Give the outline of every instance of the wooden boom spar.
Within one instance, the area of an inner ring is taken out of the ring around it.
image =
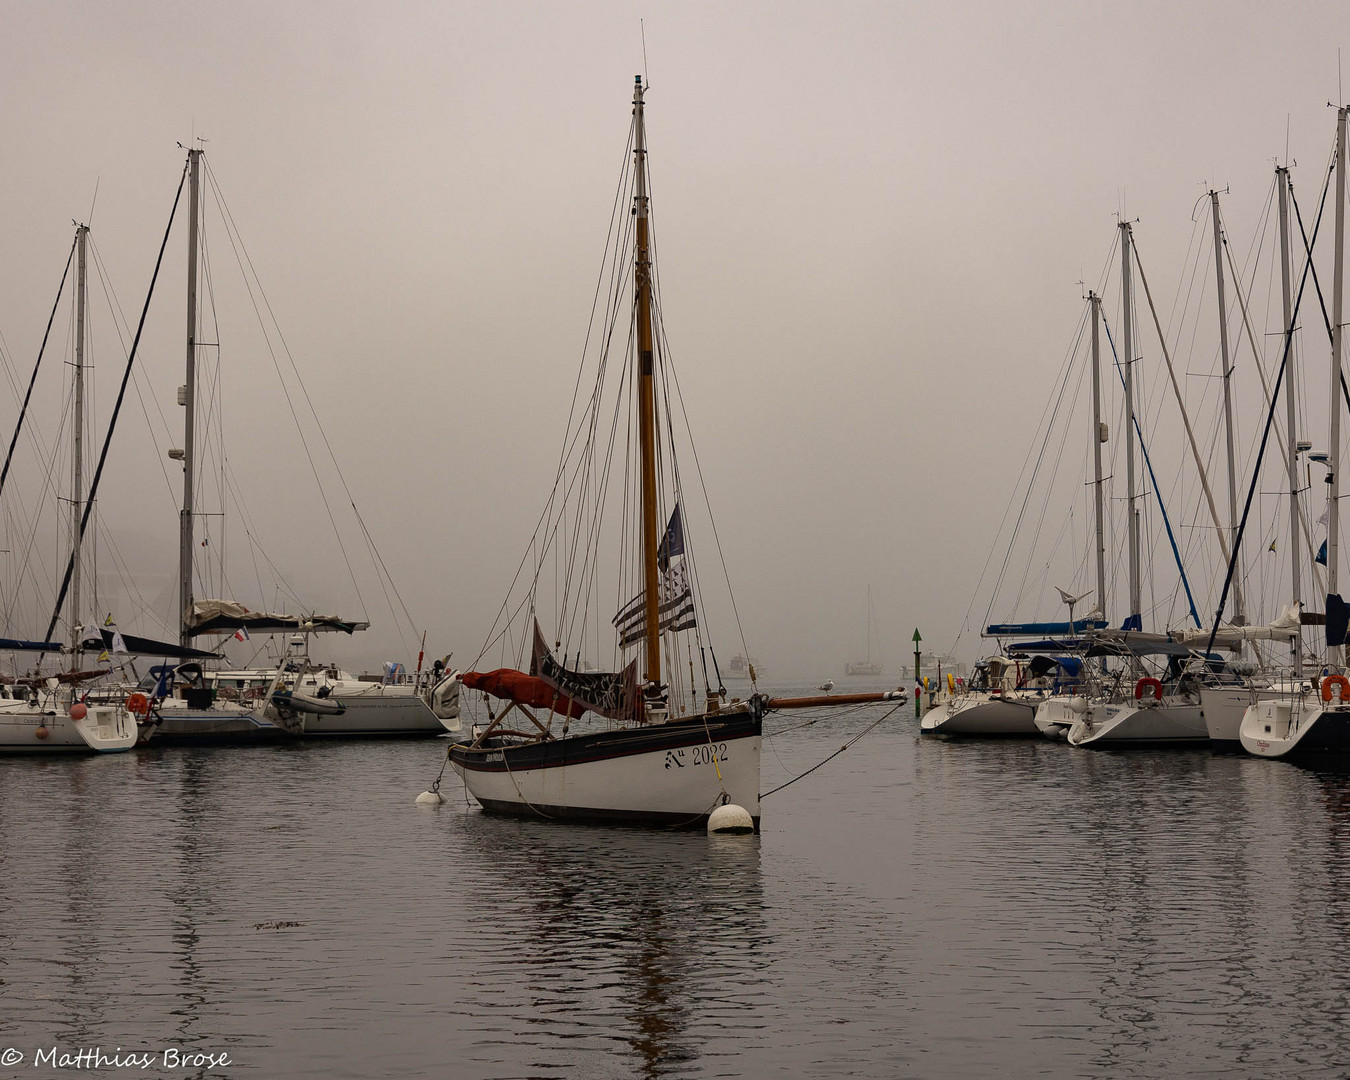
[[[778,698],[769,698],[764,705],[771,710],[810,708],[829,706],[856,705],[892,702],[902,704],[908,701],[909,695],[905,689],[884,692],[810,696],[806,697]]]

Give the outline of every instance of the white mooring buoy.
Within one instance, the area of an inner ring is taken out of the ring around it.
[[[746,809],[738,805],[728,803],[715,808],[709,816],[707,830],[709,834],[742,834],[754,832],[754,825],[752,817]]]
[[[435,791],[427,790],[419,794],[416,798],[415,802],[419,805],[439,805],[445,802],[444,797]]]

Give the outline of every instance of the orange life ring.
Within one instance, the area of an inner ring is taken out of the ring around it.
[[[138,716],[145,716],[149,714],[150,708],[149,700],[145,694],[137,692],[127,697],[125,704],[126,709],[132,714]]]
[[[1337,685],[1340,689],[1339,700],[1340,705],[1350,703],[1350,679],[1343,675],[1330,675],[1323,678],[1321,688],[1322,700],[1327,703],[1332,702],[1332,688]]]
[[[1143,700],[1145,689],[1152,688],[1154,700],[1162,701],[1163,693],[1162,683],[1159,679],[1151,677],[1144,677],[1139,679],[1136,685],[1134,694],[1136,701]]]

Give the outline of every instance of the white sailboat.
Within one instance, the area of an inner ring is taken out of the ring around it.
[[[697,828],[722,804],[740,806],[757,832],[760,819],[760,751],[764,716],[771,709],[906,699],[904,692],[774,700],[758,694],[728,701],[725,690],[710,684],[698,585],[682,514],[674,438],[658,416],[658,403],[679,391],[668,382],[668,345],[658,332],[642,76],[638,76],[633,96],[631,210],[609,251],[632,253],[633,299],[626,320],[617,290],[607,309],[603,341],[628,339],[633,365],[623,378],[632,398],[615,404],[615,421],[626,414],[636,420],[638,459],[635,483],[621,501],[634,508],[633,535],[619,545],[632,559],[620,573],[620,598],[639,590],[611,621],[618,642],[613,672],[595,671],[581,657],[599,647],[586,614],[594,593],[595,548],[590,530],[562,522],[599,521],[604,501],[599,485],[610,474],[609,446],[585,438],[598,425],[594,410],[567,433],[557,488],[543,520],[543,553],[560,534],[573,545],[559,565],[588,567],[577,579],[564,574],[555,607],[559,641],[550,647],[539,624],[539,605],[550,603],[537,587],[537,571],[521,608],[524,634],[492,632],[488,642],[518,640],[518,665],[529,641],[528,671],[508,667],[465,673],[463,685],[482,694],[488,717],[468,741],[450,746],[448,758],[472,795],[486,811],[553,820],[580,820]],[[589,410],[599,409],[608,353],[605,345]],[[568,491],[583,501],[562,516]],[[669,523],[662,533],[660,503],[668,499]],[[608,263],[619,281],[627,281],[627,268]],[[701,666],[705,690],[697,694],[693,680]],[[497,713],[491,702],[507,702]]]
[[[1342,361],[1347,148],[1347,106],[1338,109],[1335,163],[1334,262],[1331,332],[1330,435],[1327,463],[1328,503],[1327,534],[1326,669],[1321,679],[1295,679],[1277,695],[1250,705],[1243,715],[1238,734],[1242,747],[1260,757],[1317,759],[1350,753],[1350,681],[1345,674],[1347,607],[1338,593],[1341,429],[1343,365]],[[1286,365],[1293,328],[1293,316],[1286,319]]]
[[[130,749],[137,742],[137,722],[116,693],[107,700],[95,700],[77,689],[81,682],[104,675],[102,670],[14,680],[0,699],[0,753],[120,752]],[[81,634],[78,613],[84,597],[82,586],[82,541],[88,518],[83,468],[88,225],[78,224],[72,254],[78,259],[75,292],[76,320],[72,427],[71,548],[64,595],[58,598],[48,635],[55,629],[62,599],[69,599],[70,657],[75,667],[79,666]],[[13,641],[0,643],[0,648],[61,655],[61,646],[51,641],[33,642]]]
[[[457,688],[452,672],[437,671],[435,679],[389,682],[371,684],[356,679],[332,665],[312,663],[308,645],[313,634],[363,631],[369,623],[314,613],[292,614],[252,611],[235,601],[197,598],[194,587],[197,457],[198,242],[202,149],[191,148],[184,170],[189,196],[185,381],[178,393],[184,412],[183,448],[169,454],[182,462],[183,489],[179,536],[179,589],[180,635],[178,657],[187,663],[159,665],[150,672],[141,688],[150,701],[143,729],[167,743],[226,743],[267,741],[307,735],[435,735],[458,729]],[[282,636],[276,664],[227,678],[204,668],[199,659],[218,655],[193,648],[200,638],[247,640],[250,634]]]
[[[1188,660],[1190,650],[1171,648],[1164,637],[1142,634],[1141,543],[1135,479],[1135,437],[1133,317],[1131,262],[1133,243],[1131,223],[1120,221],[1123,357],[1122,362],[1125,399],[1126,455],[1128,512],[1127,533],[1130,614],[1123,631],[1097,637],[1099,642],[1114,642],[1123,667],[1110,678],[1111,685],[1082,703],[1072,702],[1044,715],[1040,726],[1044,733],[1057,734],[1063,721],[1074,715],[1065,735],[1070,745],[1097,748],[1208,741],[1199,696],[1199,671]],[[1168,668],[1154,676],[1143,667],[1143,657],[1150,654],[1168,657]],[[1101,302],[1094,297],[1094,343]]]
[[[876,677],[881,675],[881,665],[873,660],[871,651],[872,631],[875,620],[870,587],[867,591],[867,609],[866,654],[865,659],[856,659],[845,664],[845,672],[846,676],[863,677]]]

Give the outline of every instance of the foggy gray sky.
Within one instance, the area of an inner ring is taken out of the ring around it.
[[[898,669],[915,626],[938,648],[952,642],[1082,309],[1080,281],[1097,284],[1121,208],[1133,219],[1156,295],[1177,293],[1198,195],[1217,184],[1235,248],[1248,246],[1286,139],[1310,206],[1332,138],[1344,5],[1191,4],[401,3],[68,4],[3,2],[0,80],[8,107],[1,182],[0,327],[13,368],[27,378],[77,220],[93,215],[93,238],[134,327],[190,139],[197,134],[366,523],[432,654],[472,658],[503,596],[550,485],[629,123],[632,76],[645,69],[639,19],[645,20],[648,120],[666,321],[751,651],[776,672],[836,673],[865,647],[867,587],[873,591],[882,660]],[[226,447],[262,544],[312,604],[352,612],[355,600],[246,298],[225,299],[235,257],[222,231],[208,238],[219,279]],[[140,402],[128,402],[101,499],[104,524],[146,571],[145,602],[163,611],[176,564],[177,472],[164,472],[164,450],[182,440],[148,430]],[[175,432],[182,361],[184,239],[176,224],[143,344],[144,385]],[[407,653],[351,526],[344,530],[374,630],[333,650],[355,668]],[[100,438],[122,363],[105,305],[95,348]]]

